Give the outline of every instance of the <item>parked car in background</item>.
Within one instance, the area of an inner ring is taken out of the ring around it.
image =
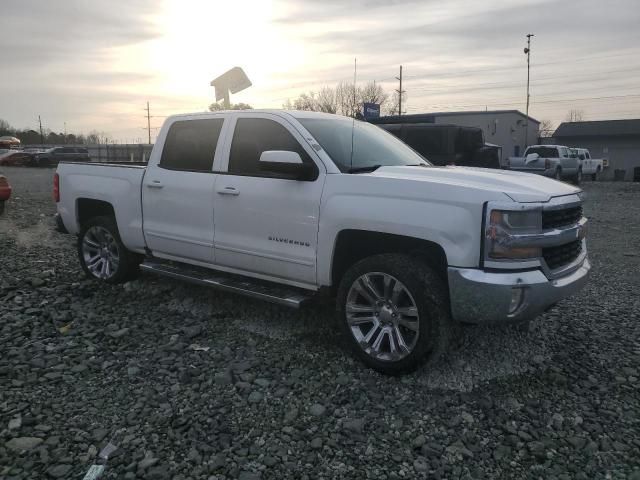
[[[11,197],[12,189],[5,176],[0,175],[0,214],[4,213],[5,206],[5,202]]]
[[[590,153],[588,149],[582,148],[573,148],[573,150],[578,157],[580,164],[580,168],[583,176],[588,175],[594,181],[596,181],[598,176],[602,171],[604,167],[604,159],[596,159],[592,158]]]
[[[368,120],[397,137],[435,165],[441,166],[446,165],[469,166],[500,169],[500,147],[484,143],[483,131],[479,128],[442,124],[438,124],[421,121],[419,116],[413,117],[408,115],[406,116],[380,117],[380,118]]]
[[[13,149],[8,149],[4,148],[0,150],[0,166],[17,166],[28,165],[32,159],[32,155],[21,150]]]
[[[56,166],[60,161],[71,162],[83,162],[90,161],[90,160],[87,148],[75,147],[55,147],[45,150],[44,152],[35,154],[33,160],[34,166]]]
[[[143,270],[297,308],[313,299],[335,299],[341,328],[355,355],[380,372],[396,374],[415,369],[425,358],[435,359],[447,346],[459,323],[526,322],[584,286],[590,270],[585,237],[587,231],[579,188],[541,177],[502,170],[433,166],[405,144],[376,126],[349,118],[316,112],[236,111],[170,116],[162,126],[147,166],[109,163],[60,163],[54,177],[54,198],[64,226],[75,236],[81,266],[89,277],[107,283],[123,282]]]
[[[554,178],[557,180],[567,180],[577,185],[582,180],[582,175],[577,154],[568,147],[556,145],[534,145],[528,147],[525,151],[523,157],[510,157],[508,163],[508,168],[511,170],[532,173]]]

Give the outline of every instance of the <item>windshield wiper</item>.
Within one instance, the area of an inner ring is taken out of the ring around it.
[[[375,165],[366,166],[360,167],[353,167],[347,170],[348,173],[361,173],[372,172],[381,167],[383,165],[377,164]]]

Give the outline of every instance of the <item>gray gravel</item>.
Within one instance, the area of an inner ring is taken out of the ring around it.
[[[83,279],[71,237],[52,232],[51,170],[4,168],[15,190],[0,223],[0,479],[82,478],[103,446],[111,440],[121,447],[110,457],[104,478],[132,479],[431,478],[640,479],[640,280],[640,184],[585,183],[587,215],[591,218],[589,244],[594,271],[589,287],[533,322],[528,333],[509,328],[465,327],[460,347],[433,367],[402,378],[388,378],[364,368],[345,351],[329,308],[297,312],[146,275],[123,286],[105,286]]]

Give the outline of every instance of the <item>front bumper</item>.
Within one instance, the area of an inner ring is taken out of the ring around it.
[[[466,323],[514,323],[531,319],[543,312],[559,301],[579,291],[586,283],[591,267],[589,260],[585,257],[581,265],[571,273],[565,276],[549,280],[541,270],[532,270],[520,272],[490,272],[478,269],[448,267],[448,275],[452,316],[456,320]],[[514,288],[522,290],[521,299],[513,309],[512,298]]]

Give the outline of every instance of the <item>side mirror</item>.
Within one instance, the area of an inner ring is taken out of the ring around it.
[[[276,150],[262,152],[259,161],[261,171],[284,175],[296,180],[311,181],[317,179],[317,173],[312,165],[304,163],[297,152]]]
[[[529,153],[525,158],[526,163],[537,160],[539,158],[540,158],[538,153]]]

